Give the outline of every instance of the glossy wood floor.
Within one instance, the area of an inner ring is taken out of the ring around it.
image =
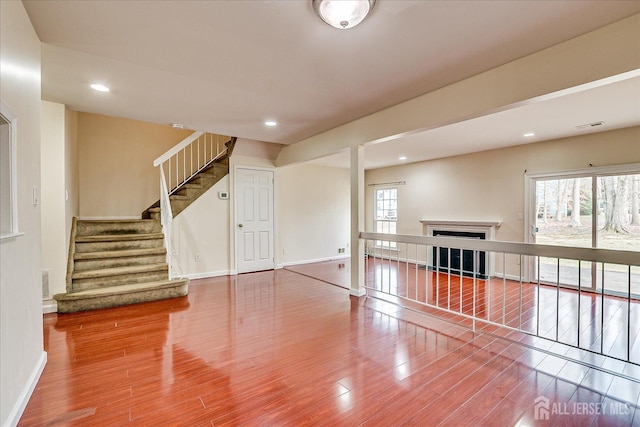
[[[192,281],[188,297],[105,310],[65,315],[45,314],[44,334],[48,363],[19,424],[26,426],[62,425],[85,426],[140,425],[144,426],[279,425],[391,425],[496,426],[525,425],[640,425],[640,383],[554,356],[484,332],[473,333],[466,327],[373,298],[350,298],[347,290],[293,271],[281,270]],[[637,366],[602,358],[596,361],[608,369],[640,377]],[[534,420],[534,400],[541,395],[549,400],[549,421]],[[547,340],[532,341],[527,344],[548,345]],[[314,268],[338,268],[330,264]]]

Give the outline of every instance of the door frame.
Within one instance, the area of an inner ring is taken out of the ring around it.
[[[237,214],[238,210],[237,206],[238,200],[238,183],[236,177],[239,169],[273,172],[273,192],[272,196],[273,210],[273,232],[272,247],[274,270],[277,269],[277,257],[276,246],[277,248],[276,237],[277,222],[276,187],[277,182],[276,173],[276,168],[270,167],[253,166],[249,165],[235,164],[231,170],[233,171],[232,181],[233,195],[233,212],[230,216],[230,223],[233,249],[232,253],[234,265],[233,274],[238,274],[238,221]]]

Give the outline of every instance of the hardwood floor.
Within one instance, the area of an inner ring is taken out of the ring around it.
[[[66,425],[70,426],[155,425],[195,426],[228,425],[441,425],[445,426],[572,425],[640,425],[640,383],[531,348],[523,344],[552,348],[553,344],[523,334],[519,343],[501,338],[489,327],[474,333],[462,322],[453,324],[451,316],[420,313],[374,298],[352,298],[346,290],[311,277],[313,270],[339,268],[329,263],[308,267],[304,274],[282,270],[192,281],[188,297],[103,310],[64,315],[50,314],[44,316],[44,339],[49,361],[19,424],[25,426]],[[640,367],[591,355],[593,364],[640,379]],[[548,398],[548,420],[534,420],[536,397]],[[338,278],[349,270],[343,267],[340,272],[323,272]]]

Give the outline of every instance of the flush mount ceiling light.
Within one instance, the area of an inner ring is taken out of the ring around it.
[[[524,133],[523,136],[524,137],[531,137],[535,136],[535,133],[533,132],[526,132],[528,133]]]
[[[268,126],[272,127],[277,125],[277,122],[270,120],[264,122],[265,125]]]
[[[106,86],[102,84],[96,83],[90,85],[91,88],[97,91],[104,92],[109,92],[110,89]]]
[[[312,0],[312,5],[315,11],[322,20],[333,27],[340,29],[347,29],[352,28],[361,23],[371,12],[377,0]]]
[[[407,157],[405,156],[401,156],[397,158],[399,159],[397,160],[403,161],[407,160]]]

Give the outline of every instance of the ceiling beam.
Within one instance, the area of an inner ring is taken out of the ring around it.
[[[589,88],[596,82],[607,83],[613,76],[637,74],[640,66],[640,13],[628,18],[450,85],[417,97],[282,148],[276,162],[277,167],[311,160],[335,153],[343,149],[365,144],[385,142],[407,135],[440,127],[506,110],[570,92]]]

